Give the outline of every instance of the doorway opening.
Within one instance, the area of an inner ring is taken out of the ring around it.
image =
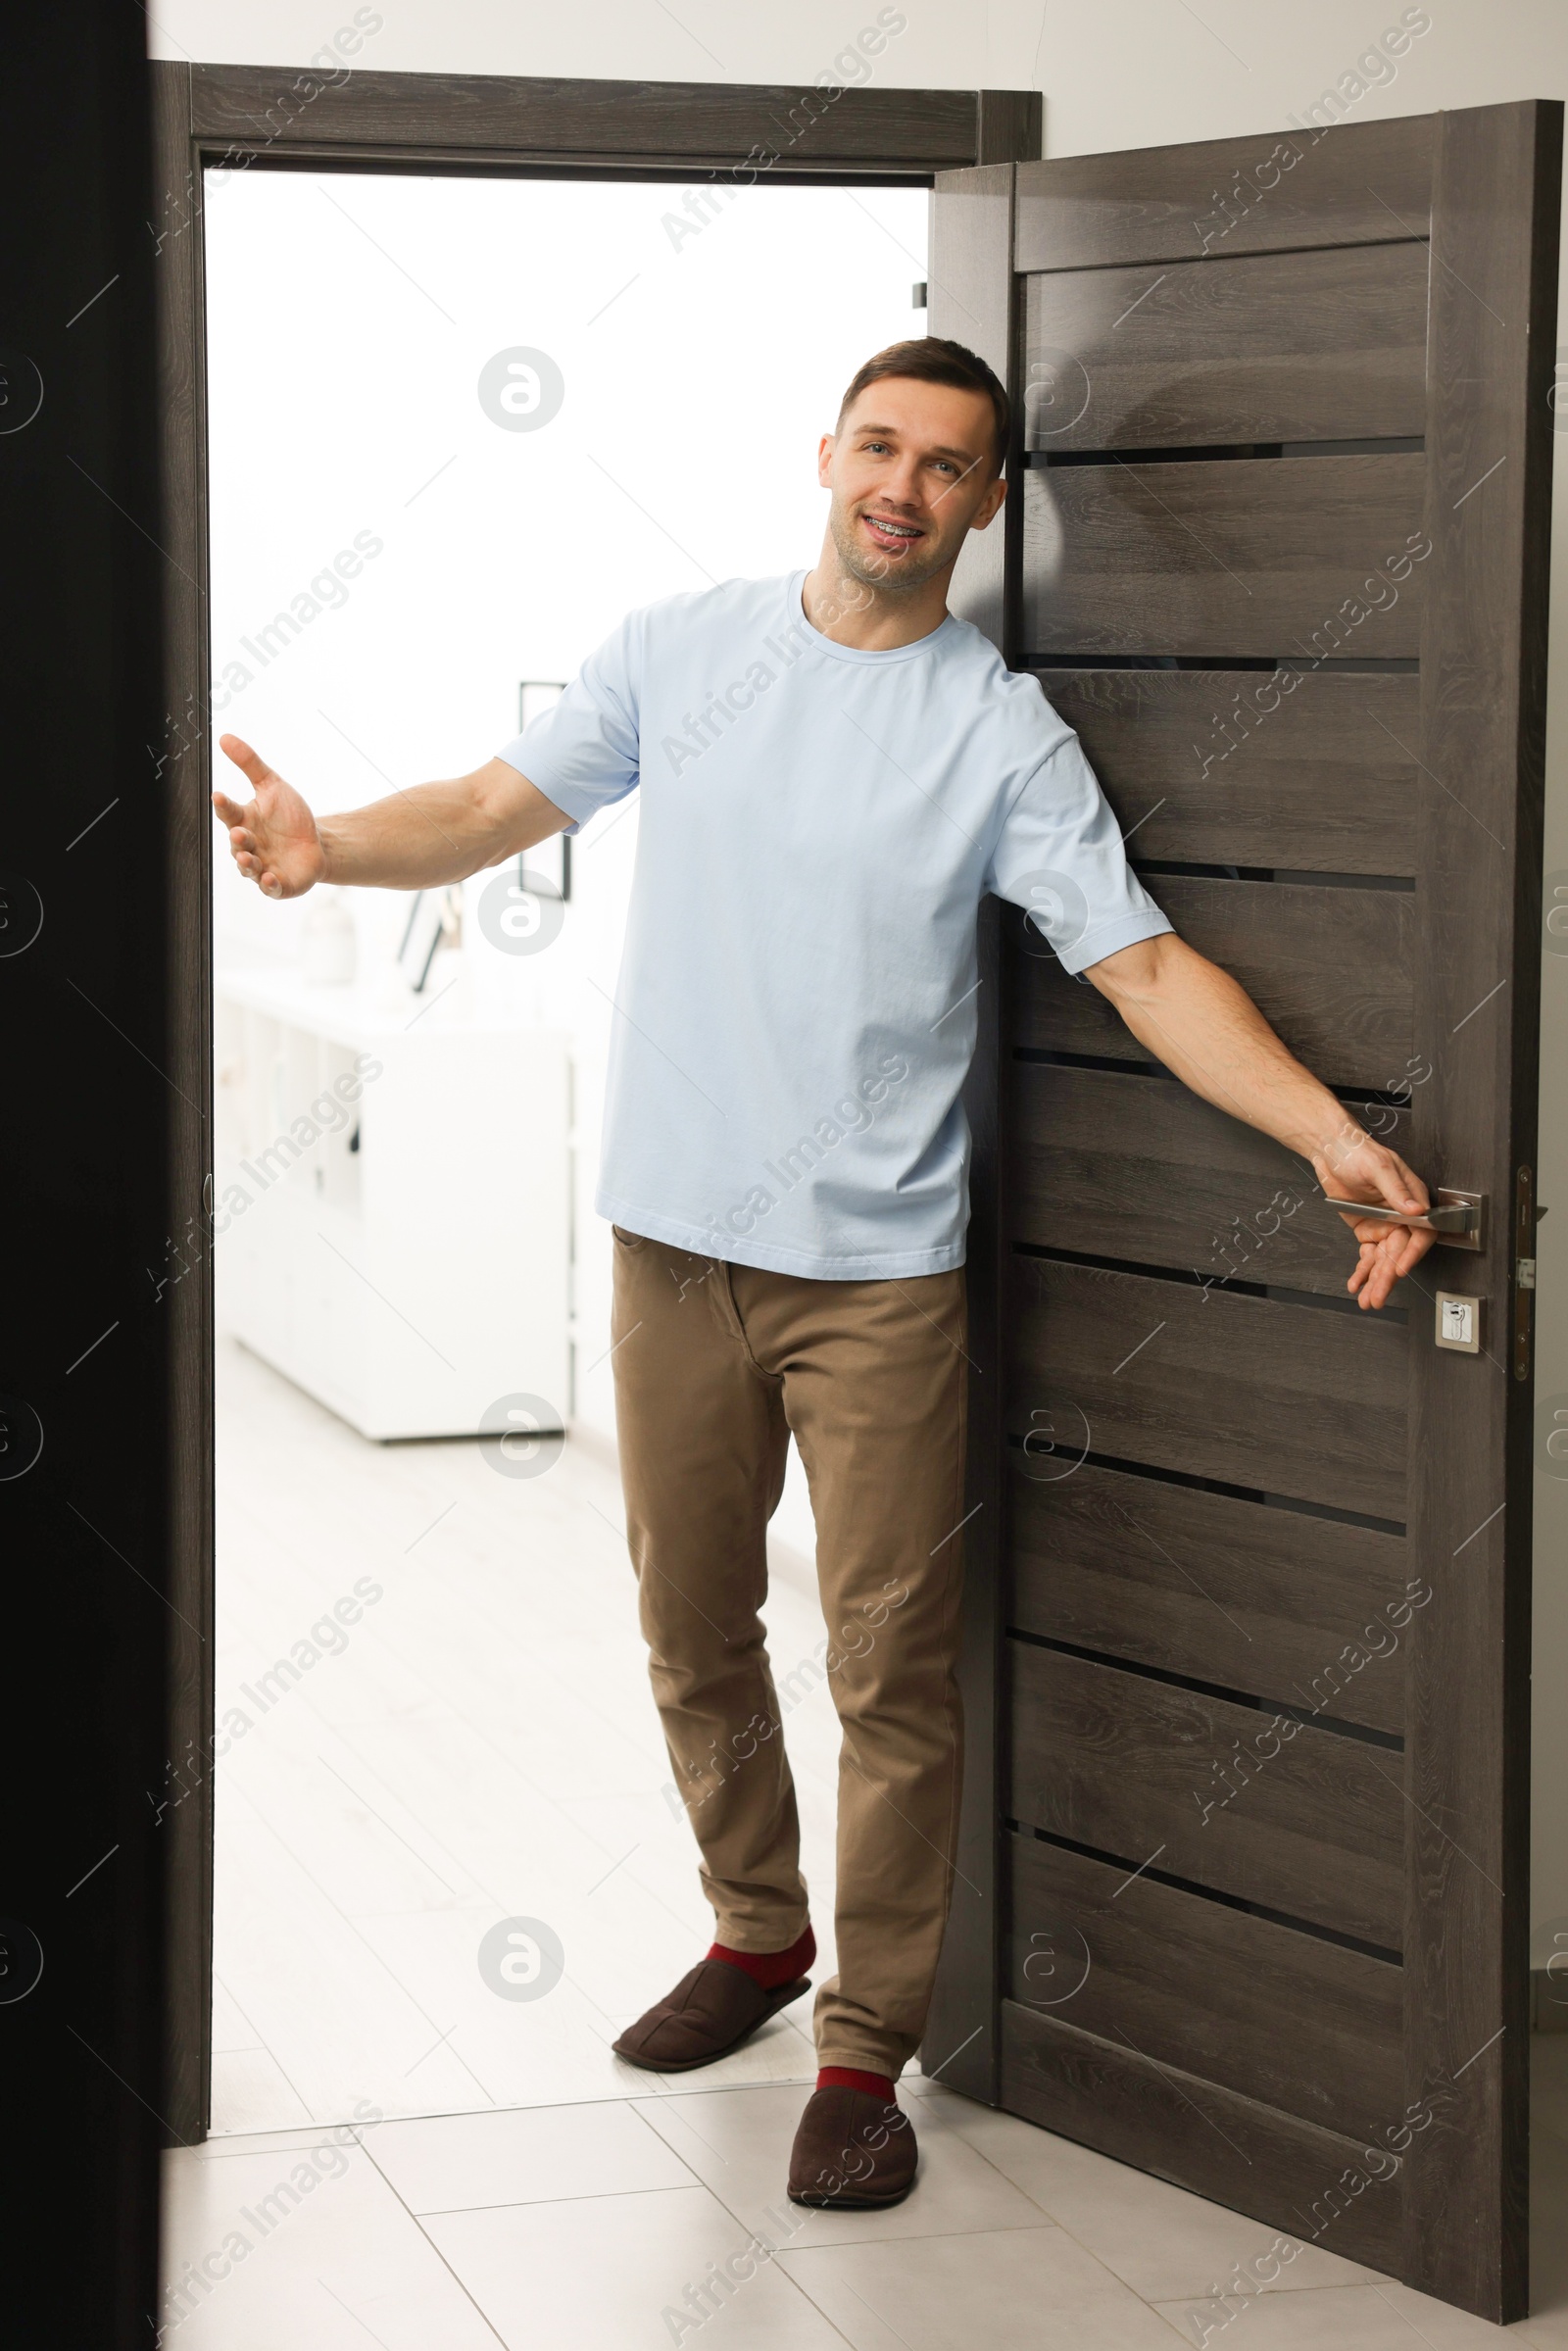
[[[213,895],[217,1551],[213,2134],[623,2096],[612,2038],[706,1944],[710,1925],[648,1691],[613,1469],[609,1230],[592,1212],[599,1121],[638,817],[634,797],[575,840],[445,893],[323,892],[276,906],[240,881],[215,827]],[[213,730],[248,741],[321,812],[483,763],[633,607],[732,577],[807,566],[822,527],[813,450],[858,364],[881,345],[924,330],[925,187],[253,171],[208,171],[205,206]],[[821,1671],[809,1511],[796,1465],[781,1512],[769,1622],[819,1919],[829,1919],[836,1719]],[[742,2082],[809,2076],[809,2022],[782,2016],[713,2075]]]

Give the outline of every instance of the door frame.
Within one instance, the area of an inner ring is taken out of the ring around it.
[[[1040,92],[842,86],[821,75],[814,87],[644,82],[284,69],[152,63],[154,218],[146,224],[159,264],[159,360],[166,566],[166,739],[162,748],[169,843],[168,1038],[173,1086],[169,1230],[188,1270],[171,1290],[172,1643],[169,1746],[186,1793],[171,1815],[166,2005],[168,2116],[177,2143],[200,2142],[210,2116],[213,1886],[214,1348],[211,1212],[212,998],[206,371],[202,193],[205,168],[367,171],[504,177],[607,177],[930,185],[941,171],[1037,158],[1042,150]]]

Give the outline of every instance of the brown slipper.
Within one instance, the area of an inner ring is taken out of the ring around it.
[[[789,2199],[813,2208],[855,2210],[887,2207],[903,2201],[913,2183],[917,2163],[915,2134],[908,2117],[896,2105],[874,2094],[843,2084],[816,2089],[808,2103],[795,2137],[788,2181]]]
[[[689,1972],[665,1998],[650,2009],[612,2044],[615,2054],[641,2068],[662,2072],[692,2070],[710,2063],[740,2046],[758,2028],[811,1987],[808,1977],[767,1990],[744,1969],[709,1957]]]

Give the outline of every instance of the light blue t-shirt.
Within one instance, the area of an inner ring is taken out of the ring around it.
[[[978,1032],[976,912],[987,891],[1028,906],[1069,973],[1172,927],[1128,869],[1119,830],[1077,742],[1032,677],[1009,672],[987,638],[951,613],[931,635],[889,652],[848,649],[806,620],[800,572],[675,597],[632,612],[586,662],[564,696],[500,754],[577,824],[641,785],[639,839],[614,1020],[597,1210],[635,1233],[742,1264],[823,1279],[910,1277],[963,1263],[969,1135],[959,1097]]]

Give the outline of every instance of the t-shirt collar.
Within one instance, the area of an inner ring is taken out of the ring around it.
[[[925,655],[956,630],[957,622],[950,611],[934,630],[906,645],[884,649],[866,649],[844,646],[817,629],[804,611],[803,589],[808,570],[803,568],[789,575],[786,590],[786,610],[789,623],[799,624],[810,649],[842,661],[858,663],[890,663]]]

